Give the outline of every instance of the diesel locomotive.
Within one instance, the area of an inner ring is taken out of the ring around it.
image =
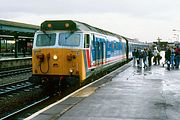
[[[95,76],[99,74],[104,73],[113,68],[118,66],[132,58],[132,50],[136,47],[144,47],[145,44],[136,43],[131,40],[130,39],[114,33],[91,26],[85,23],[69,20],[50,20],[42,23],[39,31],[35,33],[32,52],[32,75],[31,79],[37,83],[44,84],[59,86],[60,87],[64,85],[73,86],[81,86],[93,80]]]

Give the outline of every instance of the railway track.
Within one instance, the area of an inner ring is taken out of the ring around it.
[[[10,120],[19,119],[23,119],[46,107],[49,105],[54,103],[58,101],[59,100],[60,100],[71,93],[75,91],[70,90],[68,91],[66,91],[66,93],[60,95],[60,94],[53,95],[52,97],[52,95],[48,96],[50,95],[45,96],[42,98],[33,102],[32,103],[25,106],[19,109],[15,110],[12,112],[2,117],[0,117],[0,120],[8,120],[6,119]]]
[[[17,91],[23,89],[27,88],[33,85],[29,80],[24,80],[19,82],[7,84],[3,86],[0,86],[0,97],[10,94],[12,94],[12,93]]]
[[[44,98],[31,104],[24,107],[23,108],[13,112],[1,118],[0,117],[1,120],[12,119],[13,120],[16,115],[19,114],[23,113],[24,111],[30,109],[30,108],[35,106],[39,104],[44,102],[49,99],[49,96],[48,96]]]
[[[14,115],[15,115],[25,110],[31,108],[29,107],[35,106],[35,105],[40,103],[47,99],[48,99],[48,97],[44,97],[45,95],[40,85],[35,85],[29,81],[27,80],[16,83],[10,84],[4,86],[0,86],[0,113],[3,113],[1,114],[0,115],[0,120],[3,119],[8,119]]]
[[[31,72],[32,71],[32,67],[29,67],[29,68],[15,69],[16,70],[2,71],[0,73],[0,78],[6,77],[9,76],[21,74]]]
[[[32,72],[32,67],[28,67],[30,68],[24,68],[6,71],[1,71],[0,74],[0,97],[0,120],[3,119],[8,119],[12,116],[21,112],[44,101],[45,100],[49,98],[47,97],[43,97],[45,96],[43,92],[42,87],[39,85],[34,85],[28,78],[30,72]],[[26,77],[27,75],[27,79]]]

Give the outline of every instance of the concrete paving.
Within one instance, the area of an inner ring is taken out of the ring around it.
[[[173,70],[169,71],[165,68],[161,66],[152,66],[151,68],[143,69],[131,66],[122,72],[116,75],[111,81],[100,87],[96,89],[92,88],[90,94],[86,95],[81,95],[81,94],[73,96],[62,103],[58,105],[51,108],[35,117],[34,119],[51,120],[49,119],[60,120],[180,120],[180,70]]]

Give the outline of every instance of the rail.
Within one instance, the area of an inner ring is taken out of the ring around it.
[[[20,74],[30,72],[32,71],[32,67],[30,67],[28,68],[17,69],[13,70],[5,71],[0,72],[0,78],[7,77],[5,76],[10,76]]]

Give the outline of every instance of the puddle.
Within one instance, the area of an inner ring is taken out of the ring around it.
[[[80,91],[71,97],[87,97],[94,93],[97,87],[89,87],[85,89]]]

